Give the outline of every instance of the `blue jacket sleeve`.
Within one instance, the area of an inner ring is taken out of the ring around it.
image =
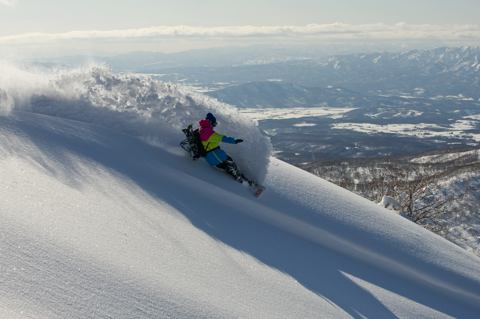
[[[222,142],[231,144],[235,144],[235,138],[227,136],[223,136],[222,141]]]

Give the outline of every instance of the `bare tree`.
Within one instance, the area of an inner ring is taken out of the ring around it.
[[[395,192],[395,197],[399,202],[401,206],[401,214],[405,217],[418,224],[427,225],[434,225],[436,220],[444,213],[444,207],[448,204],[462,198],[469,190],[468,186],[464,193],[456,194],[443,194],[438,191],[439,187],[438,183],[441,178],[452,173],[451,170],[431,174],[422,166],[412,166],[408,171],[404,171],[397,175],[394,188]]]

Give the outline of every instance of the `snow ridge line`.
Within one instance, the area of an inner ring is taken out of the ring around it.
[[[480,304],[480,296],[467,290],[460,286],[445,281],[437,276],[433,276],[409,265],[385,256],[374,251],[366,247],[336,235],[326,230],[310,224],[280,211],[275,210],[256,201],[231,192],[225,189],[197,178],[196,177],[180,171],[173,172],[169,171],[168,176],[184,187],[190,188],[194,192],[201,192],[208,196],[218,198],[220,194],[224,193],[229,200],[224,202],[224,204],[253,218],[303,239],[347,256],[354,257],[381,270],[395,274],[410,280],[419,281],[432,288],[438,289],[453,298],[459,300],[468,302],[470,305],[477,306]],[[183,175],[187,178],[178,178],[179,174]],[[161,174],[168,175],[163,170]],[[239,211],[239,207],[244,208]],[[384,265],[384,267],[379,267],[379,265]]]

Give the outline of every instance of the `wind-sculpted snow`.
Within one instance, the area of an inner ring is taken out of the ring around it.
[[[136,74],[115,74],[107,68],[95,65],[71,70],[43,71],[21,68],[6,64],[0,64],[0,110],[2,114],[20,110],[76,120],[103,126],[139,137],[153,144],[176,148],[183,135],[180,129],[190,124],[195,124],[209,112],[215,113],[219,124],[217,128],[220,133],[246,140],[243,144],[234,146],[226,145],[225,147],[246,174],[263,181],[271,152],[271,144],[258,128],[256,122],[239,114],[236,108],[196,92],[186,87],[159,81],[149,76]]]

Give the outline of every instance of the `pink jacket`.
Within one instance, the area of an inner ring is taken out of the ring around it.
[[[211,137],[211,135],[215,133],[211,124],[209,120],[204,119],[199,121],[200,129],[199,131],[200,137],[201,142],[206,141]]]

